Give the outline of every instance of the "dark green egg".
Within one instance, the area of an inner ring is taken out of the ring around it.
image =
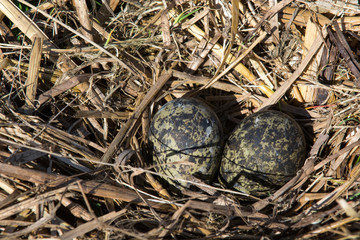
[[[156,168],[155,166],[155,170],[162,175],[164,175],[166,180],[177,187],[181,186],[186,187],[191,186],[186,182],[177,180],[181,179],[193,181],[199,179],[208,182],[213,178],[214,174],[218,167],[221,153],[222,127],[215,113],[205,104],[201,101],[191,98],[181,98],[169,102],[162,107],[154,116],[151,122],[149,132],[149,143]]]
[[[235,129],[230,136],[225,146],[220,169],[220,180],[226,187],[231,188],[256,196],[265,196],[273,192],[278,189],[294,177],[303,164],[306,156],[306,147],[305,138],[302,130],[295,120],[285,114],[278,111],[269,110],[253,114],[245,118]]]

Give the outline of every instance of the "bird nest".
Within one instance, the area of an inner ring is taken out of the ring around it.
[[[246,1],[198,0],[159,1],[139,0],[78,1],[60,0],[46,1],[0,0],[0,236],[5,238],[98,239],[316,239],[356,239],[360,233],[360,198],[359,193],[360,159],[359,102],[360,66],[358,59],[360,8],[357,1],[310,1],[292,0],[274,1],[252,0]],[[307,145],[307,159],[297,175],[274,193],[260,198],[222,187],[217,181],[210,185],[194,182],[194,188],[175,192],[158,176],[148,151],[148,128],[153,115],[169,100],[191,96],[205,101],[216,113],[223,124],[225,136],[229,136],[236,125],[247,115],[267,109],[276,109],[292,116],[300,125],[305,133]]]

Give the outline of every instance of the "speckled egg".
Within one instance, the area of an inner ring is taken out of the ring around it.
[[[219,162],[221,155],[222,127],[215,113],[206,104],[199,100],[191,98],[183,98],[173,100],[164,105],[154,116],[151,122],[149,130],[149,143],[156,168],[154,169],[163,176],[170,183],[178,188],[191,186],[188,182],[180,181],[178,179],[193,181],[198,179],[203,181],[208,182],[213,178],[215,172],[219,166]]]
[[[306,147],[305,138],[302,130],[295,120],[283,113],[278,111],[269,110],[253,114],[245,118],[235,129],[230,136],[225,146],[220,169],[220,182],[224,184],[227,188],[232,188],[258,197],[269,195],[282,186],[289,180],[294,177],[303,164],[306,156]]]

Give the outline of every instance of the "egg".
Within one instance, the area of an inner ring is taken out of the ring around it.
[[[260,197],[268,195],[274,192],[294,177],[303,164],[306,156],[306,144],[304,135],[301,128],[296,121],[287,115],[278,111],[270,110],[253,114],[242,120],[240,124],[236,127],[227,140],[221,162],[219,180],[227,188],[231,188],[249,194]]]
[[[222,127],[220,122],[216,115],[211,108],[201,101],[193,98],[179,98],[166,103],[154,116],[150,124],[149,131],[149,144],[151,152],[155,165],[155,169],[163,178],[176,187],[190,187],[190,183],[182,180],[194,181],[199,180],[209,182],[213,179],[214,175],[218,168],[221,156],[222,144]]]

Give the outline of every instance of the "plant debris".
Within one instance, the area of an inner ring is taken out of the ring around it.
[[[88,1],[52,0],[24,1],[0,0],[0,238],[101,239],[358,239],[360,234],[360,121],[359,96],[360,92],[359,35],[360,9],[358,1],[299,0],[267,1],[177,0],[171,1],[125,0]],[[306,162],[297,175],[274,193],[262,198],[224,188],[217,179],[210,185],[197,181],[192,183],[193,187],[179,192],[161,180],[161,174],[156,172],[148,148],[148,129],[153,116],[165,103],[177,98],[190,96],[203,100],[214,110],[222,123],[226,138],[243,118],[263,109],[275,109],[292,116],[304,130],[308,152]]]

